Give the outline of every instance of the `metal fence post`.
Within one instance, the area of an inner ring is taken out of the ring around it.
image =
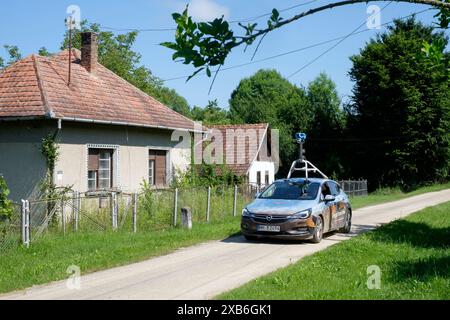
[[[211,201],[211,188],[209,185],[207,192],[207,206],[206,221],[208,222],[210,221],[210,217]]]
[[[75,192],[74,195],[74,230],[77,231],[78,231],[79,219],[79,215],[80,211],[81,203],[80,193],[79,192]]]
[[[137,231],[137,212],[138,198],[138,194],[136,193],[133,194],[132,203],[132,214],[133,232],[136,233]]]
[[[118,223],[117,218],[117,194],[114,192],[112,192],[111,195],[111,208],[112,222],[112,226],[113,230],[117,230]]]
[[[178,188],[175,188],[174,197],[174,205],[173,220],[173,224],[175,228],[177,224],[177,220],[178,202]]]
[[[237,211],[237,202],[238,186],[236,185],[235,184],[234,193],[233,210],[233,216],[236,217]]]
[[[22,241],[24,245],[28,248],[29,248],[30,244],[30,208],[29,201],[27,200],[21,200],[22,204],[21,208],[22,218]]]
[[[60,202],[61,211],[62,227],[63,231],[63,235],[65,235],[66,231],[66,217],[64,208],[65,206],[64,199],[62,198]]]

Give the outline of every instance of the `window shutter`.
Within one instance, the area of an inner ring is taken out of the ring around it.
[[[97,171],[99,168],[99,150],[97,149],[89,149],[88,158],[88,170],[91,171]]]
[[[157,151],[156,154],[155,166],[156,176],[156,185],[158,185],[162,186],[166,185],[166,151]]]

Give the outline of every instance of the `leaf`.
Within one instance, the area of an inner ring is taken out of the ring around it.
[[[194,77],[200,72],[205,69],[203,68],[199,68],[201,69],[196,70],[192,75],[187,78],[186,82],[190,81],[193,77]]]
[[[211,77],[211,71],[209,67],[207,67],[206,70],[207,76],[210,77]]]

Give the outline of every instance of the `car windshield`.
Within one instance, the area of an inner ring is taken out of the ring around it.
[[[259,198],[266,199],[272,199],[295,200],[312,200],[316,198],[320,185],[319,183],[315,182],[299,182],[284,181],[280,182],[276,182],[269,187],[261,194]]]

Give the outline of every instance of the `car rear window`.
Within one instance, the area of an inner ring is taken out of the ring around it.
[[[287,181],[283,182],[276,182],[269,187],[260,195],[260,198],[265,199],[272,199],[295,200],[312,200],[316,198],[320,185],[319,183],[313,182],[290,182]]]

